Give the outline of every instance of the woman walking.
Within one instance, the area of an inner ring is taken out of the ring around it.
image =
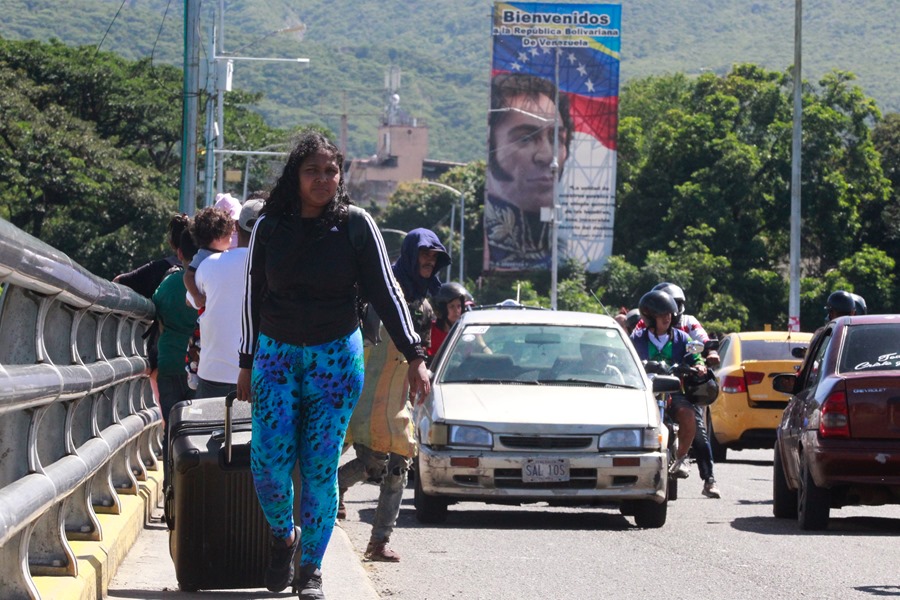
[[[407,361],[411,391],[428,394],[429,382],[420,338],[414,330],[402,292],[394,278],[379,230],[367,212],[351,206],[343,181],[343,157],[333,143],[315,131],[301,135],[269,197],[252,233],[245,285],[238,399],[252,402],[251,468],[260,503],[273,533],[271,559],[266,574],[267,589],[278,593],[292,582],[301,599],[324,599],[320,566],[334,526],[337,509],[337,470],[347,426],[363,385],[363,344],[357,310],[357,292],[362,289]],[[299,527],[294,524],[292,471],[296,461],[300,464],[301,493]],[[294,556],[299,544],[301,557],[298,577],[294,579]]]

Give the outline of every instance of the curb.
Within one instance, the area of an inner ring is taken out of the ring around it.
[[[348,535],[340,525],[336,525],[324,557],[322,568],[323,576],[323,587],[328,600],[379,600],[380,596],[376,591]]]
[[[110,582],[141,533],[153,506],[151,498],[160,498],[161,482],[156,479],[157,473],[148,472],[146,481],[139,482],[139,494],[122,494],[118,496],[121,507],[121,514],[97,514],[102,538],[98,541],[68,541],[76,559],[76,576],[40,576],[32,578],[41,598],[67,600],[100,600],[106,596]],[[158,477],[163,477],[160,470]]]
[[[69,541],[76,560],[77,576],[47,576],[33,577],[40,599],[63,600],[103,600],[169,597],[173,600],[197,596],[179,590],[174,568],[168,553],[168,531],[160,521],[162,471],[148,471],[146,481],[139,482],[139,494],[120,495],[121,514],[98,514],[102,539],[98,541]],[[323,586],[328,600],[380,600],[379,596],[348,534],[337,523],[323,561]],[[242,598],[273,598],[272,594],[264,590],[220,590],[227,595],[240,594]],[[133,548],[137,554],[128,557]]]

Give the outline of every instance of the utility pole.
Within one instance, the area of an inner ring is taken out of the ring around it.
[[[216,167],[221,161],[221,157],[217,157],[214,151],[216,140],[222,137],[216,133],[217,126],[214,102],[216,98],[215,90],[218,86],[218,73],[215,55],[216,25],[211,21],[209,28],[209,47],[207,64],[206,109],[205,146],[206,150],[205,159],[204,197],[203,206],[207,207],[212,206],[216,187],[214,174],[218,173]]]
[[[345,89],[342,93],[340,124],[340,150],[342,155],[347,158],[348,133],[347,95]]]
[[[559,127],[560,123],[559,102],[559,47],[555,47],[555,72],[554,86],[555,90],[554,105],[556,107],[554,117],[553,144],[553,156],[551,164],[551,172],[553,183],[551,222],[551,310],[557,310],[558,292],[558,237],[559,215]]]
[[[207,117],[206,130],[207,158],[205,168],[206,185],[204,206],[211,206],[216,192],[224,192],[224,162],[226,155],[231,154],[225,150],[224,131],[224,93],[232,90],[232,74],[234,61],[290,62],[308,66],[309,58],[262,58],[226,55],[224,49],[225,11],[224,0],[218,0],[211,21],[218,24],[210,27],[210,44],[207,74]],[[307,28],[302,23],[270,32],[250,43],[240,47],[237,51],[247,48],[272,35],[302,31]]]
[[[185,51],[183,65],[183,119],[181,177],[179,204],[179,211],[193,217],[196,207],[197,161],[197,125],[199,109],[199,42],[200,0],[185,0],[184,35]]]
[[[216,133],[216,147],[219,151],[224,150],[224,91],[231,91],[231,70],[233,63],[227,62],[223,63],[217,60],[213,62],[216,68],[215,76],[217,128]],[[218,28],[215,37],[215,51],[214,56],[221,56],[224,52],[224,0],[219,0],[218,7]],[[216,154],[216,189],[219,193],[224,191],[224,157],[220,154]]]
[[[800,331],[800,245],[801,223],[801,152],[802,130],[802,68],[801,64],[802,0],[795,0],[795,25],[793,87],[793,122],[791,176],[790,250],[789,315],[788,331]]]

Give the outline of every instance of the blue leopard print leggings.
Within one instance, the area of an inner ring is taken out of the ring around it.
[[[293,516],[294,491],[291,477],[295,462],[299,460],[301,485],[301,564],[313,564],[319,568],[333,530],[337,509],[337,469],[349,421],[362,389],[364,376],[363,341],[358,330],[348,336],[318,346],[299,346],[278,342],[260,333],[258,350],[254,358],[251,381],[253,398],[252,409],[251,468],[260,504],[274,535],[282,539],[290,537],[294,527]]]

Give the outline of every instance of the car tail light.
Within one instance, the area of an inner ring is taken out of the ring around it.
[[[748,391],[744,377],[736,375],[729,375],[724,378],[721,385],[722,391],[729,393],[742,393]]]
[[[819,436],[824,437],[838,438],[850,438],[849,417],[846,395],[844,391],[833,392],[828,396],[821,408],[821,415],[819,427]]]
[[[750,385],[756,385],[762,382],[765,377],[765,373],[759,372],[745,372],[745,376],[746,384],[749,388]]]

